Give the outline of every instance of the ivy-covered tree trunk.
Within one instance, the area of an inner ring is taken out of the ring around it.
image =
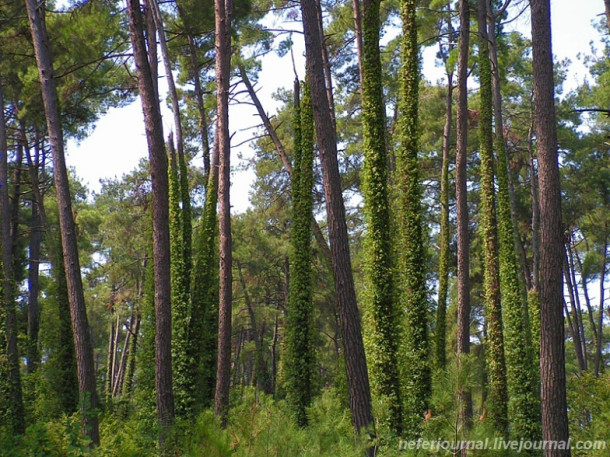
[[[419,127],[418,123],[420,70],[419,65],[419,49],[417,37],[416,10],[417,1],[413,0],[402,0],[401,5],[401,14],[403,25],[402,54],[402,64],[400,76],[400,95],[398,107],[399,115],[397,130],[399,144],[396,154],[396,184],[398,192],[398,213],[399,254],[400,307],[406,310],[405,332],[404,389],[404,400],[406,408],[406,434],[412,437],[419,435],[424,415],[428,407],[431,390],[431,372],[428,359],[428,325],[427,318],[428,306],[426,290],[426,261],[424,233],[421,202],[422,194],[420,180],[418,155],[419,145]]]
[[[516,250],[517,246],[510,192],[510,181],[505,141],[503,131],[502,104],[497,54],[495,46],[489,56],[494,64],[495,71],[492,76],[492,81],[495,123],[495,142],[497,155],[498,207],[498,230],[501,291],[505,326],[505,343],[509,399],[508,410],[511,426],[511,434],[514,439],[540,440],[539,372],[536,363],[532,341],[530,318],[527,301],[523,301],[519,279],[520,271]],[[484,42],[495,44],[495,30],[490,30]],[[487,21],[490,28],[495,27],[495,22]]]
[[[83,290],[75,227],[71,204],[70,188],[64,154],[64,143],[56,84],[54,77],[53,60],[45,25],[42,19],[40,8],[44,8],[44,3],[41,7],[35,0],[26,0],[26,4],[42,90],[42,96],[53,157],[54,178],[57,195],[64,261],[68,286],[68,292],[76,353],[78,371],[82,426],[83,431],[91,440],[92,445],[99,445],[98,413],[97,411],[98,403],[93,352]]]
[[[569,438],[566,385],[564,337],[564,322],[562,308],[563,293],[562,276],[563,250],[563,235],[561,209],[560,177],[558,164],[556,118],[554,100],[554,85],[551,34],[550,0],[530,0],[533,54],[534,100],[536,127],[536,140],[539,170],[540,210],[540,321],[540,355],[542,422],[542,433],[544,441],[567,442]],[[545,457],[569,457],[572,453],[569,449],[545,449],[544,453]]]
[[[77,372],[77,364],[70,313],[70,307],[68,293],[68,287],[61,247],[61,239],[59,239],[57,252],[52,252],[53,258],[51,273],[54,281],[51,291],[52,300],[58,317],[58,331],[59,339],[57,343],[57,349],[50,358],[49,362],[54,368],[51,383],[54,391],[59,397],[60,406],[65,414],[70,415],[77,411],[79,399],[79,386]]]
[[[485,350],[487,363],[488,389],[486,407],[495,430],[499,433],[505,433],[508,428],[508,396],[500,286],[500,266],[494,180],[493,135],[492,103],[493,99],[491,67],[488,44],[486,1],[478,1],[478,10],[479,54],[478,58],[480,79],[480,109],[479,128],[481,183],[481,221],[484,243],[484,280],[487,333]]]
[[[373,421],[369,380],[361,328],[361,320],[357,305],[352,271],[345,213],[337,156],[336,133],[332,108],[327,97],[322,50],[322,39],[319,25],[315,0],[302,0],[301,4],[307,61],[307,72],[309,76],[317,142],[319,147],[322,167],[332,261],[333,274],[337,293],[337,305],[342,331],[352,423],[357,432],[364,431],[372,426]]]
[[[456,127],[457,140],[456,145],[456,179],[457,233],[457,286],[458,290],[457,319],[457,361],[461,370],[464,360],[470,352],[470,321],[471,307],[470,303],[469,222],[467,199],[467,162],[468,146],[467,142],[468,128],[468,98],[467,87],[470,22],[470,8],[468,0],[459,0],[460,27],[459,40],[458,69]],[[460,426],[463,430],[469,428],[472,417],[472,404],[471,393],[467,386],[458,385],[458,398],[460,413]]]
[[[0,204],[2,255],[2,285],[1,294],[4,311],[6,346],[6,369],[8,373],[8,401],[10,413],[10,424],[15,434],[22,434],[25,430],[25,419],[19,362],[19,355],[17,343],[18,331],[16,314],[15,289],[13,274],[13,236],[14,232],[11,227],[11,223],[8,178],[8,156],[7,133],[4,111],[4,101],[2,80],[0,80]]]
[[[200,231],[197,237],[191,306],[191,312],[189,348],[190,357],[196,370],[196,404],[205,407],[210,406],[213,400],[216,382],[217,350],[218,334],[218,307],[219,281],[217,203],[218,192],[218,146],[215,140],[206,193],[206,198],[200,224]]]
[[[217,101],[217,131],[216,140],[219,156],[219,175],[218,188],[219,210],[220,271],[219,292],[218,349],[215,402],[214,412],[216,416],[220,417],[222,424],[226,426],[228,415],[231,360],[232,283],[232,243],[230,205],[230,150],[229,117],[228,113],[231,51],[231,16],[232,2],[228,0],[215,0],[215,32]]]
[[[190,308],[189,304],[190,294],[188,287],[190,271],[186,269],[184,254],[183,221],[184,213],[180,210],[181,194],[178,167],[178,160],[173,142],[175,141],[171,133],[168,138],[169,160],[169,217],[171,264],[172,344],[173,381],[176,416],[183,418],[189,416],[194,405],[194,368],[188,356]]]
[[[169,190],[167,161],[159,103],[153,80],[144,38],[142,17],[139,0],[128,0],[127,7],[130,34],[138,76],[138,85],[144,116],[152,182],[153,234],[154,296],[156,333],[155,334],[155,377],[157,412],[159,422],[161,427],[160,443],[163,447],[167,429],[174,423],[174,398],[172,380],[172,365],[171,342],[172,337],[171,304],[171,266],[169,227]]]
[[[294,118],[293,122],[294,146],[294,158],[292,179],[291,269],[286,330],[286,378],[288,399],[295,413],[297,424],[302,427],[308,425],[307,409],[311,404],[313,396],[315,364],[314,329],[312,293],[312,250],[311,243],[313,211],[313,185],[314,135],[313,114],[309,90],[306,84],[302,103],[299,97],[299,83],[297,79],[294,86]]]
[[[397,307],[393,273],[388,185],[388,159],[385,134],[386,129],[385,108],[383,100],[382,74],[379,44],[380,32],[380,0],[362,0],[362,110],[364,162],[363,169],[363,188],[366,228],[365,248],[366,252],[365,271],[367,284],[365,307],[371,321],[371,334],[367,337],[373,387],[390,409],[390,427],[399,435],[403,426],[403,407],[401,399],[398,354],[400,338],[400,316]]]

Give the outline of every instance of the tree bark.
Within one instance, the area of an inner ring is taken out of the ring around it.
[[[457,97],[457,127],[456,170],[457,230],[457,271],[458,281],[457,354],[459,358],[470,353],[470,318],[471,308],[470,304],[469,233],[469,220],[467,198],[467,164],[468,106],[468,98],[467,87],[470,20],[470,12],[468,0],[460,0],[459,5],[460,22],[459,43]],[[460,414],[460,426],[464,429],[469,429],[472,418],[472,400],[470,390],[460,385],[458,391]]]
[[[47,123],[47,128],[53,153],[53,166],[59,212],[61,234],[70,308],[77,362],[83,432],[91,439],[92,446],[99,445],[98,417],[97,413],[98,401],[96,387],[93,352],[83,290],[75,227],[72,209],[69,182],[64,153],[64,143],[56,84],[54,77],[53,64],[48,37],[42,20],[40,7],[35,0],[26,0],[27,9],[42,89],[42,95]]]
[[[346,367],[353,427],[359,432],[371,426],[373,422],[369,381],[361,329],[360,315],[357,304],[352,273],[344,205],[337,156],[336,132],[334,126],[332,108],[327,98],[322,49],[322,41],[319,28],[315,0],[303,0],[301,3],[307,60],[307,70],[309,75],[315,124],[323,172],[323,181],[326,203],[333,272],[337,293],[337,304],[343,333]]]
[[[152,75],[144,38],[142,17],[138,0],[128,0],[127,6],[130,34],[138,78],[138,84],[144,117],[149,156],[152,187],[153,225],[154,300],[156,329],[155,344],[155,379],[158,420],[161,426],[160,442],[163,446],[167,429],[174,421],[174,398],[172,382],[172,366],[171,343],[172,328],[171,317],[171,284],[170,261],[169,220],[169,189],[168,168],[159,103]]]
[[[530,0],[533,56],[534,101],[539,172],[540,208],[540,297],[541,319],[540,352],[543,440],[567,442],[569,435],[567,411],[564,340],[564,323],[562,309],[562,276],[563,250],[560,181],[558,162],[556,120],[554,101],[553,59],[552,55],[550,6],[550,0]],[[572,452],[568,449],[545,449],[545,457],[568,457]]]
[[[232,0],[215,0],[215,32],[217,101],[217,136],[219,159],[219,179],[218,183],[220,262],[218,349],[216,386],[214,411],[216,416],[220,418],[222,425],[226,426],[228,417],[231,359],[232,282],[232,242],[230,208],[230,145],[229,122],[229,95],[231,55],[231,22]]]

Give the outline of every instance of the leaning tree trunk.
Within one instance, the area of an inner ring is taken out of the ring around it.
[[[231,20],[232,0],[215,0],[215,31],[217,100],[217,136],[219,159],[219,174],[218,189],[219,211],[220,269],[219,296],[218,345],[217,369],[214,413],[221,419],[221,423],[226,427],[228,416],[231,360],[232,281],[232,242],[230,208],[230,146],[229,123],[229,93],[231,54]]]
[[[154,301],[156,330],[155,343],[155,378],[158,421],[161,425],[160,444],[164,442],[167,429],[174,421],[174,399],[172,381],[172,366],[171,343],[172,328],[171,317],[171,286],[169,224],[169,189],[168,168],[159,103],[155,88],[143,33],[143,21],[138,0],[129,0],[127,4],[130,34],[138,78],[138,84],[144,117],[149,156],[152,186],[153,226]]]
[[[567,442],[569,437],[566,391],[566,380],[564,342],[564,323],[562,307],[563,294],[562,279],[563,250],[560,181],[558,162],[556,121],[554,97],[553,60],[552,54],[550,4],[550,0],[531,0],[531,13],[533,56],[534,100],[539,175],[540,205],[540,354],[543,440]],[[545,457],[568,457],[572,452],[568,449],[545,449]]]
[[[373,422],[369,381],[361,329],[361,321],[357,304],[352,273],[344,205],[337,156],[336,132],[331,108],[327,96],[322,51],[322,39],[319,28],[315,0],[303,0],[301,3],[307,60],[307,70],[309,75],[316,132],[320,152],[323,175],[323,185],[325,194],[330,244],[333,263],[333,274],[337,290],[337,305],[343,333],[344,348],[352,423],[357,432],[372,426]]]
[[[78,373],[83,432],[91,439],[92,445],[99,445],[98,415],[97,411],[98,403],[93,352],[83,290],[75,227],[72,210],[69,182],[64,153],[64,143],[56,83],[54,78],[53,63],[49,41],[38,4],[35,0],[26,0],[27,9],[42,89],[42,95],[50,141],[53,154],[53,164],[63,251],[76,353]]]
[[[470,318],[471,308],[470,304],[469,257],[469,220],[467,200],[467,162],[468,146],[467,142],[468,128],[468,101],[467,87],[470,20],[469,0],[459,0],[460,22],[458,66],[457,103],[457,128],[456,170],[457,230],[457,266],[458,286],[457,346],[458,364],[462,357],[470,353]],[[472,400],[470,391],[467,387],[459,385],[458,391],[460,414],[460,425],[463,430],[469,428],[472,418]]]

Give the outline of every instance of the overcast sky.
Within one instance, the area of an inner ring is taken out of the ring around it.
[[[92,135],[78,144],[71,139],[67,145],[67,164],[75,168],[77,174],[91,190],[98,191],[100,178],[119,177],[135,168],[141,158],[147,156],[147,148],[140,102],[138,98],[134,103],[120,109],[112,109],[98,121]],[[590,54],[590,42],[599,43],[599,32],[591,25],[599,20],[604,11],[602,0],[552,0],[553,51],[557,59],[569,58],[573,62],[568,80],[564,86],[566,90],[574,89],[586,76],[586,69],[577,56]],[[280,59],[274,52],[263,58],[258,88],[262,103],[269,115],[276,112],[271,95],[280,87],[292,87],[293,75],[290,54]],[[239,157],[252,157],[252,152],[249,142],[244,142],[256,134],[256,129],[251,128],[261,123],[252,106],[236,104],[230,107],[230,131],[234,134],[233,145],[244,143],[232,149],[232,165],[233,169],[242,168],[243,162]],[[232,178],[231,199],[234,212],[243,212],[249,205],[248,193],[253,180],[253,172],[235,171]],[[430,47],[423,55],[423,76],[432,81],[439,80],[443,71],[435,67],[434,57],[437,47]],[[295,53],[300,78],[304,76],[303,44],[301,35],[294,35]],[[529,11],[519,21],[509,26],[529,35]],[[165,135],[172,129],[172,117],[166,106],[162,101]],[[201,155],[194,158],[194,163],[201,166]],[[270,23],[265,24],[277,28],[283,25]],[[166,85],[163,80],[160,84],[161,89]]]

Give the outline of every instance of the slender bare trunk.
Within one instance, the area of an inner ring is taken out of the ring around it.
[[[48,37],[42,20],[40,6],[35,0],[26,0],[27,9],[42,89],[42,95],[47,123],[47,128],[53,153],[54,174],[57,196],[61,234],[66,275],[77,362],[83,432],[91,439],[92,445],[99,445],[99,435],[97,410],[98,402],[96,387],[93,352],[83,290],[75,227],[71,204],[70,188],[64,154],[64,143],[53,64]]]
[[[540,306],[541,312],[540,357],[543,439],[548,441],[567,442],[569,437],[567,410],[564,338],[564,322],[562,310],[562,276],[563,252],[560,181],[557,150],[557,140],[551,35],[550,0],[530,0],[533,56],[534,101],[539,172],[540,206]],[[570,449],[546,449],[544,457],[567,457],[571,455]]]
[[[470,12],[468,0],[459,0],[460,21],[457,92],[457,129],[456,175],[457,225],[457,251],[458,299],[457,334],[457,350],[458,358],[470,353],[470,316],[469,243],[469,220],[467,200],[467,156],[468,114],[467,87],[470,20]],[[458,390],[460,413],[460,426],[464,429],[469,429],[472,418],[472,402],[470,389],[459,385]]]
[[[220,268],[219,301],[219,321],[217,371],[214,413],[221,419],[221,423],[226,426],[228,417],[231,359],[232,282],[232,242],[230,208],[230,146],[229,123],[229,94],[231,55],[231,20],[232,0],[215,0],[215,31],[217,102],[217,137],[219,157],[219,174],[218,189],[219,211]]]
[[[138,0],[128,0],[127,6],[130,34],[138,78],[138,84],[144,117],[152,183],[153,231],[154,295],[156,333],[155,338],[155,367],[157,414],[161,426],[160,445],[164,444],[167,428],[174,423],[174,398],[172,382],[172,367],[171,344],[172,327],[171,318],[171,284],[170,261],[169,220],[169,193],[168,170],[160,108],[145,42],[143,30],[143,21]]]

